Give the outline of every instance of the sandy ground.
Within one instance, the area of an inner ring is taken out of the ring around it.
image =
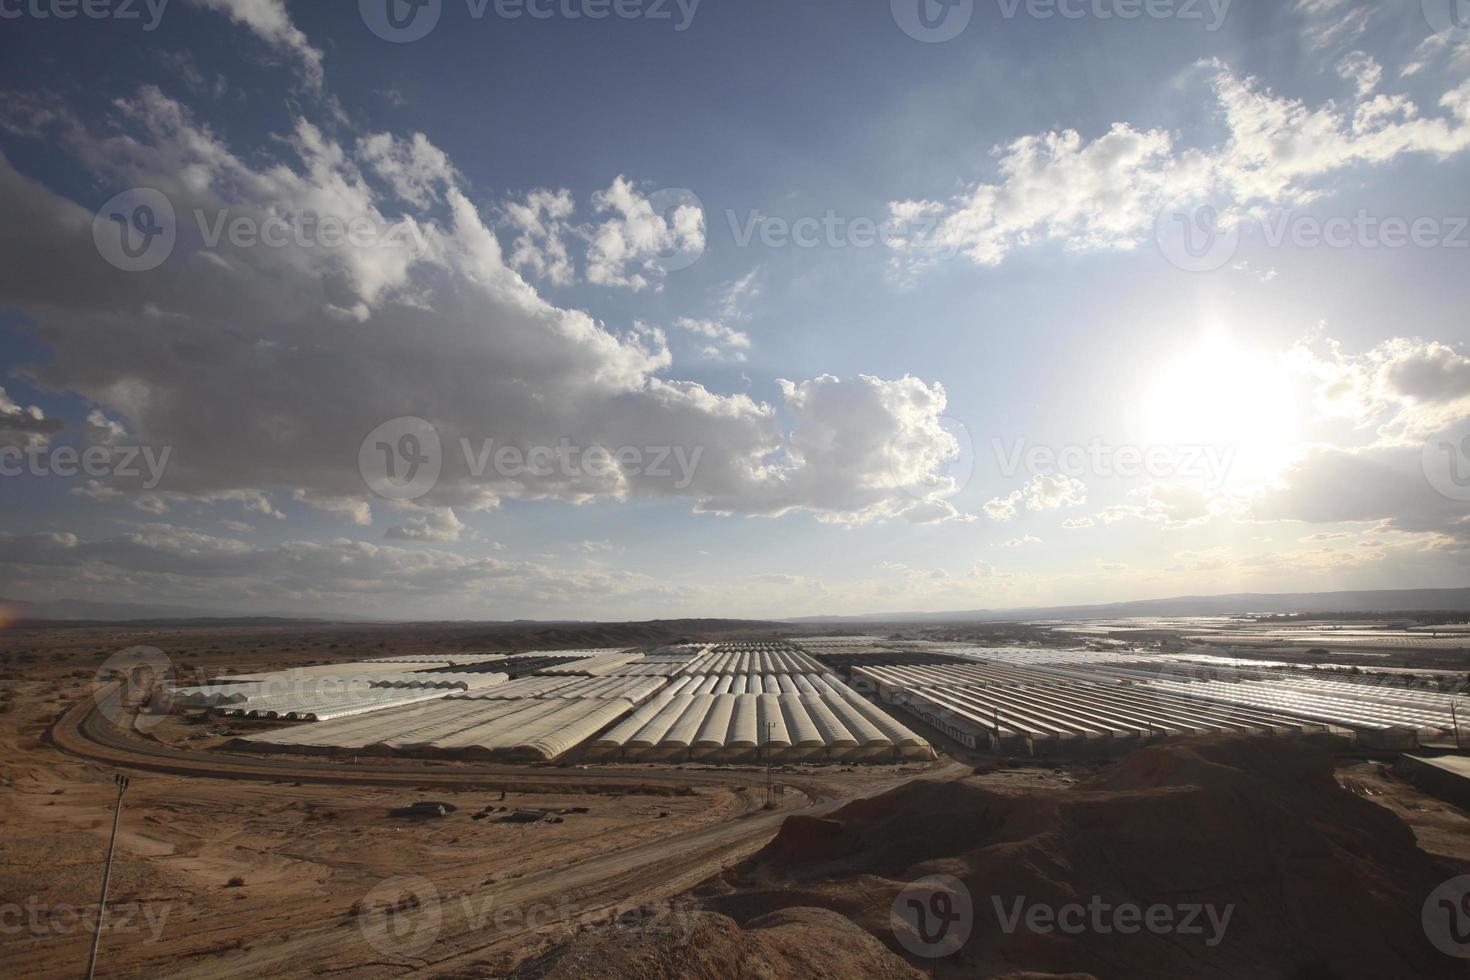
[[[761,775],[752,772],[748,789],[702,782],[697,769],[687,773],[693,796],[514,792],[502,803],[498,793],[230,780],[134,772],[124,808],[98,977],[389,976],[481,977],[499,975],[584,928],[642,905],[655,912],[640,925],[662,936],[692,928],[688,916],[664,904],[766,844],[790,812],[822,813],[844,798],[873,795],[913,777],[913,770],[859,768],[826,772],[831,797],[815,809],[801,793],[790,792],[781,813],[760,810]],[[206,675],[401,652],[362,627],[296,627],[130,630],[88,628],[0,633],[0,875],[0,952],[6,977],[76,977],[85,969],[114,797],[113,770],[65,755],[43,741],[49,726],[89,691],[93,667],[112,652],[141,642],[161,647],[184,670]],[[1338,770],[1342,785],[1405,819],[1425,850],[1470,872],[1470,816],[1395,779],[1382,762],[1349,761]],[[1009,793],[1072,786],[1098,766],[1027,766],[991,759],[976,780]],[[470,818],[485,805],[547,808],[590,807],[558,824],[511,825]],[[387,817],[389,808],[423,798],[446,800],[461,808],[443,821],[408,822]],[[424,648],[467,648],[461,630],[446,627],[406,641]],[[183,725],[164,730],[168,741],[197,749],[217,741]]]
[[[612,918],[638,905],[665,901],[760,847],[775,833],[784,814],[811,806],[811,799],[790,785],[781,811],[763,812],[763,776],[756,771],[723,785],[699,767],[641,767],[675,774],[690,795],[572,791],[517,783],[504,801],[498,791],[247,781],[132,772],[121,823],[97,976],[136,977],[496,975],[588,924]],[[87,630],[61,630],[53,637],[27,636],[35,662],[17,668],[15,634],[0,685],[0,781],[7,803],[0,811],[0,952],[6,977],[72,977],[84,975],[112,814],[114,770],[67,755],[45,741],[47,730],[71,706],[91,695],[91,670],[118,638],[86,638]],[[203,645],[203,657],[229,669],[267,667],[298,660],[246,636]],[[845,800],[913,778],[897,768],[831,769],[821,777]],[[486,806],[554,810],[585,806],[589,812],[525,826],[471,817]],[[443,820],[390,819],[388,810],[419,799],[443,800],[459,808]],[[167,742],[201,733],[198,728],[169,727]],[[339,648],[331,653],[349,660],[368,651]],[[424,773],[454,771],[454,764],[436,763]]]

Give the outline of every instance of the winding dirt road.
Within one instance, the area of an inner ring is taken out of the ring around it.
[[[368,930],[385,924],[371,915],[356,920],[333,914],[268,922],[269,935],[221,955],[188,955],[171,963],[167,974],[178,977],[342,975],[356,977],[479,976],[576,929],[577,925],[641,905],[660,905],[763,846],[792,812],[826,813],[857,797],[873,795],[921,776],[951,778],[968,771],[956,762],[889,770],[818,769],[780,773],[790,790],[784,810],[758,810],[757,792],[734,794],[743,801],[733,815],[714,824],[672,828],[669,833],[609,847],[551,871],[486,884],[485,870],[470,853],[456,873],[435,875],[432,942],[423,947],[370,940]],[[74,703],[48,728],[45,741],[67,755],[117,768],[209,780],[230,780],[467,791],[630,793],[714,789],[729,792],[761,785],[762,773],[748,769],[484,765],[400,762],[348,763],[341,760],[251,756],[170,746],[118,728],[108,718],[116,716],[115,691]],[[201,936],[200,954],[214,945]]]

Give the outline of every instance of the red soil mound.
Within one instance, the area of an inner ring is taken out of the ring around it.
[[[924,781],[845,807],[827,819],[793,818],[754,860],[701,890],[708,907],[743,921],[793,904],[822,906],[841,912],[896,949],[888,910],[905,884],[930,874],[953,874],[971,894],[975,927],[965,947],[943,961],[940,972],[960,976],[1084,973],[1103,978],[1359,978],[1464,976],[1464,962],[1446,958],[1429,944],[1420,921],[1421,904],[1448,872],[1417,848],[1411,830],[1391,813],[1336,786],[1330,755],[1308,745],[1268,739],[1208,739],[1171,742],[1135,753],[1104,776],[1073,789],[1005,796],[970,780],[944,783]],[[1142,927],[1115,915],[1120,906],[1166,906],[1176,926],[1188,919],[1191,931]],[[1080,906],[1063,928],[1023,917],[1036,907]]]

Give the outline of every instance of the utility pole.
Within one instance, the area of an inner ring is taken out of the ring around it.
[[[87,972],[87,980],[93,980],[106,913],[106,906],[110,875],[114,855],[120,814],[122,807],[123,795],[129,783],[128,777],[119,773],[115,778],[117,797],[99,904],[96,925],[92,942]]]
[[[771,808],[773,804],[772,787],[771,756],[770,741],[776,723],[772,720],[765,723],[766,732],[766,809]]]

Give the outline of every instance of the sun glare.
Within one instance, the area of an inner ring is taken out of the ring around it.
[[[1162,365],[1146,393],[1145,425],[1152,440],[1169,446],[1184,447],[1202,446],[1230,450],[1233,460],[1226,482],[1230,484],[1255,483],[1271,479],[1289,462],[1300,445],[1300,418],[1292,379],[1280,359],[1243,349],[1224,337],[1216,337]]]

